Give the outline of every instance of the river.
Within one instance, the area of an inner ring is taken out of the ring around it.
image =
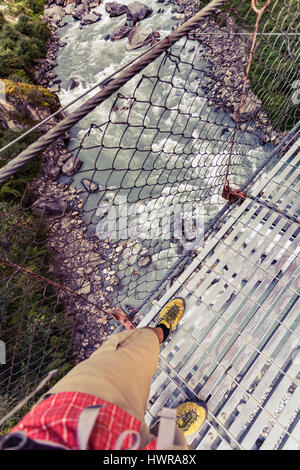
[[[176,261],[192,237],[182,233],[178,223],[176,237],[176,221],[166,229],[166,218],[175,207],[185,205],[186,219],[191,220],[191,212],[197,207],[201,209],[199,216],[202,225],[218,212],[225,202],[219,195],[224,176],[235,124],[228,114],[211,106],[206,95],[207,65],[201,59],[201,46],[197,41],[181,39],[172,49],[172,54],[164,62],[159,58],[136,77],[119,91],[119,96],[113,96],[91,113],[72,129],[69,148],[84,162],[81,169],[74,177],[72,184],[82,189],[82,178],[88,178],[99,185],[99,190],[87,195],[84,207],[85,219],[90,231],[95,231],[100,238],[115,240],[136,239],[138,248],[134,254],[134,246],[128,256],[124,256],[123,273],[116,267],[123,286],[131,286],[132,293],[126,301],[133,305],[143,298],[147,293]],[[139,55],[147,48],[127,50],[127,39],[113,42],[106,37],[126,21],[124,16],[109,18],[103,3],[94,10],[103,15],[100,21],[93,24],[82,26],[70,16],[66,17],[67,24],[58,30],[61,38],[67,45],[59,50],[55,72],[61,81],[60,102],[65,105]],[[260,147],[258,136],[244,130],[238,132],[233,158],[232,182],[238,185],[263,161],[270,150],[270,146]],[[158,31],[161,39],[169,34],[179,19],[173,18],[174,5],[150,0],[146,4],[153,9],[152,15],[142,21],[140,26]],[[108,207],[113,207],[119,230],[112,233],[114,227],[111,223],[107,234],[108,220],[102,218]],[[134,270],[139,259],[138,252],[151,256],[151,263]],[[81,84],[69,91],[71,76]],[[68,177],[60,177],[60,181],[69,181]],[[76,109],[77,103],[69,109]]]

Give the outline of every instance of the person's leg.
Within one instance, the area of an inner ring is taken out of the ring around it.
[[[114,404],[136,418],[142,423],[141,433],[141,445],[145,445],[153,438],[144,420],[152,379],[157,367],[160,348],[159,339],[161,337],[160,328],[143,328],[130,331],[126,331],[112,336],[96,351],[90,357],[73,368],[69,373],[50,389],[47,393],[56,393],[72,391],[87,393]]]
[[[149,329],[144,329],[129,330],[112,336],[96,351],[87,360],[83,361],[73,368],[69,373],[50,389],[48,393],[56,393],[64,391],[76,391],[91,394],[118,406],[141,421],[144,417],[152,379],[157,367],[160,348],[157,334]]]
[[[163,330],[161,327],[154,327],[156,328],[148,327],[144,327],[144,329],[147,329],[154,332],[158,338],[159,344],[162,344],[164,339],[164,335]]]
[[[87,393],[114,404],[139,420],[142,424],[142,444],[144,445],[152,438],[144,420],[152,380],[157,368],[160,349],[160,344],[166,340],[170,331],[175,329],[174,324],[165,321],[160,325],[160,320],[156,328],[147,327],[123,332],[112,336],[96,351],[86,360],[81,362],[47,392],[47,394],[71,391]],[[170,311],[174,317],[174,305],[180,302],[180,308],[176,315],[176,325],[184,312],[184,301],[180,299],[172,299],[161,311],[166,313]]]

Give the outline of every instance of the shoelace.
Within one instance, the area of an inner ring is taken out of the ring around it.
[[[170,320],[170,321],[176,318],[176,316],[179,312],[179,307],[176,305],[172,305],[169,310],[166,314],[166,319]]]

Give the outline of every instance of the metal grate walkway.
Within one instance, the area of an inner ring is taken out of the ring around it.
[[[148,423],[164,405],[169,407],[196,396],[207,401],[209,412],[205,423],[199,432],[189,443],[196,449],[300,449],[300,393],[299,380],[300,358],[300,304],[299,299],[300,285],[299,234],[299,174],[300,138],[280,161],[267,173],[254,184],[245,202],[231,211],[225,223],[215,236],[209,239],[200,253],[138,326],[152,325],[158,310],[174,295],[185,297],[187,304],[186,312],[177,331],[161,351],[160,364],[152,385],[147,413]]]

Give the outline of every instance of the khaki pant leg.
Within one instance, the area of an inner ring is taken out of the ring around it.
[[[146,329],[138,329],[131,331],[126,331],[112,336],[96,351],[90,357],[73,368],[69,373],[50,389],[48,393],[55,393],[71,391],[86,393],[100,398],[116,405],[139,420],[142,424],[141,434],[142,440],[141,445],[143,446],[152,438],[146,425],[144,419],[151,386],[152,378],[157,368],[160,348],[158,338],[153,331]]]

